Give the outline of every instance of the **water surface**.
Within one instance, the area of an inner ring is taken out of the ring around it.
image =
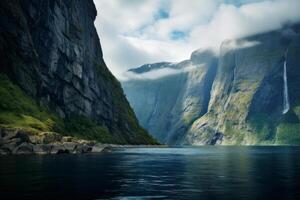
[[[231,200],[238,199],[300,199],[300,147],[200,147],[198,148],[136,148],[120,149],[110,153],[82,155],[30,156],[16,156],[0,157],[0,199],[195,199],[199,200],[204,199],[227,199]]]

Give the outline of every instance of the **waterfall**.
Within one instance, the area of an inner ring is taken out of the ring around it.
[[[283,88],[283,92],[284,96],[282,97],[284,97],[283,102],[283,110],[282,114],[286,114],[289,110],[290,108],[289,99],[288,90],[287,75],[286,62],[286,58],[284,62],[283,77],[284,84]]]

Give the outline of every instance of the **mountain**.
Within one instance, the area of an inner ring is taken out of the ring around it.
[[[172,74],[152,79],[133,79],[129,81],[123,82],[123,87],[129,101],[133,107],[141,124],[156,138],[163,142],[171,144],[182,138],[184,133],[188,130],[193,121],[207,112],[208,105],[211,87],[216,74],[217,64],[217,59],[211,51],[207,50],[199,51],[193,53],[190,59],[176,64],[166,63],[158,67],[158,64],[150,65],[145,65],[134,71],[139,71],[138,76],[150,72],[148,71],[142,72],[145,66],[159,73],[164,69],[173,69]]]
[[[265,144],[300,144],[300,94],[299,90],[300,82],[300,25],[291,25],[279,30],[240,39],[223,41],[217,56],[207,50],[202,50],[194,52],[189,60],[177,64],[186,67],[190,64],[194,67],[190,70],[183,70],[177,73],[155,79],[147,79],[149,72],[137,74],[131,79],[122,83],[124,90],[142,125],[151,133],[161,141],[170,144],[200,145],[205,144],[240,144],[244,145]]]
[[[101,47],[94,23],[97,13],[93,0],[45,0],[41,1],[29,0],[1,0],[0,5],[0,25],[0,58],[1,62],[0,73],[1,78],[0,85],[0,125],[3,134],[7,130],[21,129],[28,134],[39,134],[43,132],[56,132],[65,135],[107,143],[134,144],[145,144],[156,143],[139,124],[124,94],[120,84],[107,68],[103,58]]]

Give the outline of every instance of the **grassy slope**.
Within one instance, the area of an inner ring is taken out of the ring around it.
[[[127,100],[123,91],[120,83],[111,73],[105,65],[105,63],[100,63],[96,65],[96,70],[99,76],[103,77],[106,81],[112,83],[112,90],[114,91],[112,94],[113,100],[113,104],[118,112],[118,118],[119,120],[118,127],[114,127],[115,131],[113,135],[119,139],[118,143],[126,143],[126,141],[131,141],[131,144],[160,144],[146,132],[147,131],[140,126],[138,121],[133,110]],[[131,134],[125,134],[121,132],[120,133],[120,129],[127,130],[129,129],[131,130]]]
[[[0,74],[0,127],[26,130],[30,134],[36,134],[40,132],[57,132],[63,135],[70,135],[78,138],[94,140],[105,143],[127,143],[124,140],[117,137],[109,132],[107,128],[99,125],[85,117],[81,116],[75,116],[69,119],[64,120],[60,118],[54,113],[52,113],[44,107],[39,106],[35,100],[28,96],[16,85],[9,80],[6,75]],[[141,133],[141,136],[146,140],[148,139],[149,143],[155,143],[155,141],[151,138],[146,133]]]

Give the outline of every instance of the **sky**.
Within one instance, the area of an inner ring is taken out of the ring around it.
[[[213,50],[217,53],[222,41],[229,39],[233,39],[252,35],[278,29],[288,23],[294,23],[300,21],[300,0],[192,0],[94,0],[98,13],[95,23],[96,28],[99,35],[105,61],[108,67],[118,79],[123,80],[127,78],[124,74],[128,69],[137,67],[147,63],[152,63],[165,61],[172,62],[178,62],[189,58],[193,50],[209,48]]]

